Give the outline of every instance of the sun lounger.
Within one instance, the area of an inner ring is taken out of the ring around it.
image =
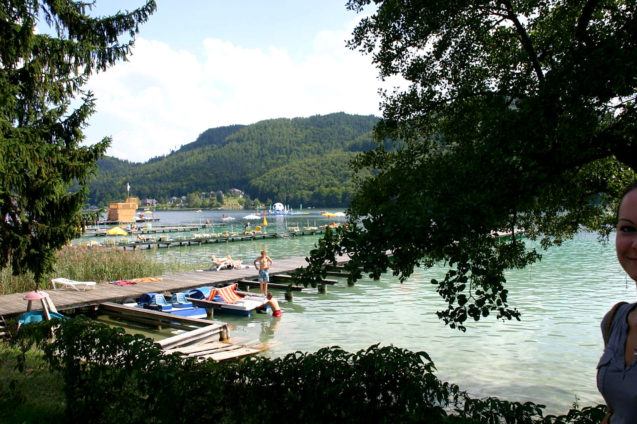
[[[53,285],[54,290],[57,290],[59,285],[63,288],[71,288],[77,290],[77,291],[91,289],[95,288],[97,282],[89,281],[77,281],[64,278],[55,278],[51,280]]]

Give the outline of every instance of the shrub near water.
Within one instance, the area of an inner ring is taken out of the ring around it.
[[[318,423],[329,422],[358,423],[453,423],[586,424],[599,423],[605,412],[605,406],[570,410],[565,416],[542,416],[543,405],[505,401],[496,398],[472,399],[456,385],[440,381],[434,374],[435,367],[426,353],[375,345],[355,353],[348,353],[337,347],[326,347],[314,353],[297,352],[275,359],[260,357],[217,363],[210,361],[183,360],[177,355],[164,355],[160,347],[151,340],[85,319],[73,319],[63,321],[56,331],[54,341],[45,347],[46,357],[53,369],[63,377],[66,402],[66,422],[116,423],[120,424],[144,422],[177,424],[199,422],[244,423]]]
[[[155,258],[141,251],[128,251],[98,247],[83,247],[66,246],[57,253],[53,275],[46,276],[47,288],[50,288],[50,278],[63,277],[75,280],[103,282],[161,275],[169,270],[176,270],[184,267],[174,264],[170,265],[158,263]],[[13,277],[9,268],[5,268],[0,271],[0,294],[6,294],[30,291],[35,288],[33,275],[28,273]]]

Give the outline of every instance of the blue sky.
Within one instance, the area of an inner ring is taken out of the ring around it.
[[[380,115],[378,89],[382,86],[370,58],[344,46],[360,16],[345,9],[345,0],[157,0],[158,10],[141,28],[130,60],[92,77],[87,85],[97,97],[97,111],[85,132],[88,144],[107,136],[114,138],[108,155],[139,162],[168,152],[195,140],[205,129],[232,124],[249,124],[267,119],[300,117],[344,111],[351,114]],[[103,14],[137,7],[143,0],[97,0],[100,7],[93,12]]]

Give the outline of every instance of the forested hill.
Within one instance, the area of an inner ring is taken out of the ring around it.
[[[266,120],[248,126],[236,125],[205,130],[197,139],[166,156],[156,157],[143,164],[138,164],[107,157],[99,161],[99,173],[90,186],[90,203],[102,206],[113,201],[122,201],[126,194],[126,183],[130,182],[132,195],[142,198],[153,198],[161,200],[196,192],[227,191],[232,188],[243,190],[252,198],[282,202],[297,207],[299,203],[309,206],[343,206],[347,204],[352,188],[351,173],[348,164],[356,152],[368,150],[373,147],[372,130],[379,118],[372,116],[362,116],[337,113],[328,115],[303,118]]]

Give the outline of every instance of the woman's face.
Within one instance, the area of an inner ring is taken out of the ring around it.
[[[621,266],[631,278],[637,282],[637,188],[627,194],[623,199],[619,209],[616,237],[616,250],[618,259]]]

